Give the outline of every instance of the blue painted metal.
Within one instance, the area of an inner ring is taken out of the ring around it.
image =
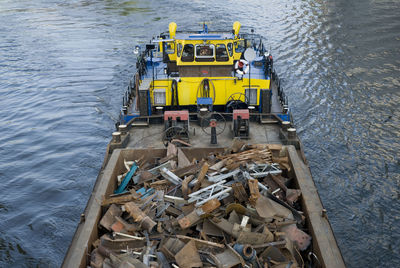
[[[253,62],[257,62],[256,61],[260,62],[264,62],[264,57],[262,56],[257,56],[254,60]]]
[[[277,114],[278,117],[283,121],[290,121],[290,115],[288,114]]]
[[[218,39],[223,39],[221,35],[210,35],[204,34],[201,34],[197,35],[189,35],[189,39],[215,39],[220,40]]]
[[[197,100],[197,104],[200,105],[211,105],[213,104],[213,100],[212,98],[202,97],[198,97]]]
[[[114,192],[114,194],[119,194],[124,192],[129,182],[136,171],[138,167],[134,162],[130,170],[123,180],[119,186]]]
[[[153,64],[155,68],[159,66],[160,64],[160,62],[158,62],[153,59],[151,62],[150,58],[147,62],[146,60],[147,67],[150,69],[152,67],[152,63]]]
[[[124,124],[128,122],[133,118],[139,117],[139,115],[134,115],[130,114],[132,115],[124,115],[122,120]]]
[[[141,194],[141,199],[143,199],[149,196],[155,192],[156,191],[152,188],[149,188],[147,189],[143,187],[141,188],[140,189],[136,191],[136,193]]]
[[[208,28],[207,24],[204,24],[204,33],[208,33]]]
[[[255,260],[256,254],[256,253],[255,249],[252,249],[252,254],[250,256],[246,256],[243,251],[245,246],[246,245],[240,244],[235,244],[233,247],[235,251],[241,255],[245,261],[251,262]]]

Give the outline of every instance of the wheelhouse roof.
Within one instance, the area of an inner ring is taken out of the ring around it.
[[[223,31],[210,31],[207,33],[202,32],[204,31],[177,31],[174,39],[177,40],[220,40],[235,39],[235,35],[231,32]],[[252,39],[250,38],[258,39],[262,39],[262,37],[258,34],[252,33],[248,33],[244,32],[239,35],[240,40],[241,39]],[[159,35],[164,39],[170,40],[169,39],[169,34],[168,32],[164,32]]]
[[[182,40],[216,40],[233,39],[234,37],[235,36],[231,33],[199,33],[193,32],[191,33],[177,33],[175,37],[175,39]]]

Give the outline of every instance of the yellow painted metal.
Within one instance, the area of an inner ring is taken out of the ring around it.
[[[241,25],[239,21],[235,21],[233,25],[233,31],[236,38],[237,38],[241,27]]]
[[[168,55],[171,62],[176,61],[177,67],[192,66],[214,66],[218,65],[233,66],[235,60],[239,60],[244,50],[244,39],[240,39],[238,35],[241,27],[240,21],[234,21],[233,28],[234,38],[221,40],[197,40],[175,39],[176,35],[177,24],[172,21],[169,25],[170,38],[175,40],[167,43],[169,49],[174,49],[174,53]],[[235,99],[245,100],[244,94],[246,89],[249,88],[249,80],[245,78],[241,80],[235,77],[207,77],[210,81],[210,92],[211,96],[214,100],[214,105],[226,105],[230,96],[236,93],[242,93],[242,95],[237,94]],[[226,45],[229,61],[216,61],[216,58],[213,62],[205,61],[196,61],[195,56],[193,62],[181,61],[182,50],[187,44],[191,44],[195,49],[196,45],[212,44],[216,47],[220,44]],[[199,90],[201,83],[206,77],[180,77],[178,84],[178,91],[179,105],[196,105],[197,97],[200,97]],[[172,93],[171,91],[172,79],[166,79],[162,80],[155,80],[151,86],[150,95],[152,102],[154,106],[154,100],[153,89],[165,89],[166,106],[170,106]],[[251,79],[251,83],[250,88],[257,88],[257,103],[254,105],[259,105],[260,89],[270,89],[270,80],[262,79]],[[233,48],[232,55],[228,49],[228,45]]]
[[[244,95],[245,93],[245,89],[249,88],[249,80],[247,79],[240,80],[233,77],[211,77],[207,78],[211,81],[210,88],[210,93],[212,98],[215,99],[214,105],[225,105],[232,94],[237,93],[242,93],[244,94],[241,96],[235,95],[241,98],[234,98],[245,101]],[[197,101],[199,87],[204,77],[185,77],[180,79],[178,83],[178,91],[179,105],[196,105],[196,99]],[[154,80],[154,89],[166,89],[166,106],[170,106],[171,102],[171,91],[172,79],[166,80]],[[270,80],[260,79],[251,79],[250,88],[257,88],[257,103],[254,105],[259,105],[259,99],[260,89],[268,89],[270,86]],[[154,100],[153,91],[151,88],[150,93],[152,103]],[[213,89],[213,84],[215,88],[215,96]]]
[[[229,61],[218,61],[214,60],[213,62],[199,61],[195,59],[191,62],[181,61],[181,58],[177,56],[177,49],[179,43],[182,49],[186,44],[191,44],[195,47],[196,45],[207,44],[212,44],[214,45],[223,44],[227,47],[230,42],[236,49],[238,43],[245,41],[243,39],[239,39],[238,36],[241,26],[240,22],[235,21],[233,25],[233,29],[235,37],[234,39],[216,40],[177,40],[166,43],[170,47],[175,47],[175,52],[168,55],[170,61],[176,61],[178,66],[187,66],[196,65],[200,66],[209,65],[232,65],[235,60],[239,60],[241,56],[242,52],[237,52],[237,50],[233,48],[233,56],[229,55]],[[175,39],[176,35],[177,25],[174,21],[169,24],[169,29],[170,39]],[[162,52],[164,48],[160,47],[160,52]]]
[[[161,40],[163,39],[159,38],[158,41],[158,51],[161,53],[163,53],[163,48],[162,41]]]
[[[171,22],[169,25],[169,30],[170,38],[173,39],[174,39],[176,34],[177,24],[175,22]]]

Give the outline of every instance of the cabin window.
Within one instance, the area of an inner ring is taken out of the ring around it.
[[[180,57],[181,56],[182,44],[178,43],[177,48],[177,57]]]
[[[196,45],[195,55],[196,57],[196,61],[214,61],[215,59],[215,46],[212,44],[208,45]]]
[[[226,48],[227,47],[223,44],[217,44],[216,47],[216,60],[219,61],[228,61],[229,59],[228,54]]]
[[[235,51],[236,53],[240,53],[244,52],[245,48],[245,44],[244,40],[238,40],[240,41],[235,41],[234,46],[235,44]]]
[[[231,57],[233,56],[233,44],[232,43],[228,43],[227,46],[230,58]]]
[[[191,44],[186,44],[183,49],[182,54],[181,60],[184,62],[190,62],[194,61],[194,46]]]
[[[164,49],[167,54],[174,54],[175,52],[175,46],[174,42],[165,42],[164,45]]]

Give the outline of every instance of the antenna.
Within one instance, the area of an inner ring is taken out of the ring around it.
[[[246,61],[247,60],[249,64],[249,91],[250,93],[250,89],[251,83],[250,85],[251,75],[251,62],[255,60],[256,56],[256,51],[252,48],[247,48],[244,53],[244,57]]]
[[[208,27],[206,21],[204,21],[203,24],[203,31],[204,33],[208,33]]]

